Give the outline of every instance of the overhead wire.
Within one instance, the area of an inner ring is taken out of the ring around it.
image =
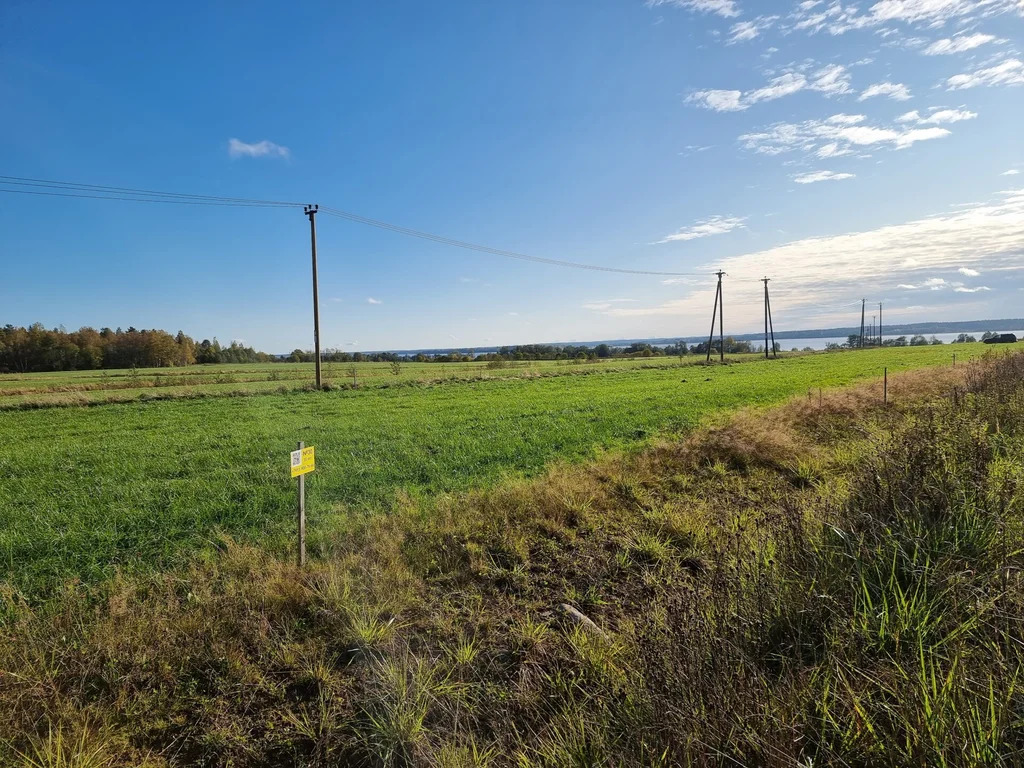
[[[105,195],[100,195],[34,190],[16,190],[0,188],[0,192],[6,193],[64,197],[86,199],[92,199],[171,204],[241,207],[279,208],[283,206],[260,203],[236,202],[226,202],[207,200],[166,199],[150,197],[140,197]]]
[[[8,176],[0,175],[0,183],[10,185],[33,187],[47,189],[59,189],[92,193],[97,192],[158,198],[162,201],[170,201],[170,199],[190,199],[200,201],[225,202],[294,207],[302,207],[302,203],[291,201],[280,201],[224,196],[169,192],[145,189],[49,180],[26,177]]]
[[[302,208],[304,204],[299,202],[173,192],[5,175],[0,175],[0,184],[15,189],[0,187],[0,192],[11,194],[25,194],[74,198],[191,205],[250,207]],[[375,219],[338,208],[320,206],[318,211],[334,217],[448,246],[511,259],[563,267],[613,273],[670,277],[706,277],[714,273],[710,269],[706,272],[683,272],[636,269],[599,265],[537,256],[456,239]]]
[[[331,216],[446,245],[463,249],[530,262],[597,271],[643,275],[668,276],[708,276],[712,272],[675,272],[631,269],[589,264],[564,260],[541,257],[459,240],[366,217],[336,208],[321,206],[318,210]]]

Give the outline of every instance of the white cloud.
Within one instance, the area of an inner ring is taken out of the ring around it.
[[[799,123],[776,123],[761,131],[740,135],[738,139],[743,147],[761,154],[775,155],[795,151],[799,151],[821,157],[843,155],[856,148],[875,146],[902,149],[921,141],[941,138],[951,134],[948,130],[935,127],[925,128],[880,127],[861,124],[865,119],[863,115],[836,114],[824,120],[810,120]]]
[[[382,301],[372,297],[368,297],[366,302],[372,305],[379,305],[383,303]]]
[[[246,143],[232,137],[228,143],[228,151],[231,158],[246,157],[257,157],[274,156],[284,158],[290,158],[290,152],[288,148],[267,140],[254,143]]]
[[[920,120],[920,113],[916,110],[914,110],[903,114],[896,118],[896,122],[901,123],[912,122],[916,122]]]
[[[683,228],[657,242],[657,244],[679,241],[687,241],[727,233],[736,229],[745,228],[746,217],[723,216],[717,215],[698,222],[691,226]]]
[[[687,97],[686,101],[690,103],[696,103],[706,108],[720,112],[745,110],[749,106],[741,102],[742,92],[738,90],[705,90],[696,92]]]
[[[896,288],[907,290],[914,290],[918,287],[912,284],[898,284]]]
[[[952,123],[977,118],[977,113],[966,110],[958,109],[940,109],[931,112],[928,117],[919,120],[919,124],[933,124]]]
[[[844,6],[839,0],[834,0],[824,9],[819,5],[805,7],[801,3],[789,18],[792,22],[791,29],[808,31],[811,35],[825,30],[832,35],[841,35],[853,30],[873,28],[884,37],[896,36],[901,32],[890,24],[901,23],[930,28],[939,28],[952,21],[957,21],[962,24],[972,21],[1014,11],[1021,14],[1020,0],[879,0],[871,4],[865,13],[860,13],[858,7],[853,5]]]
[[[954,288],[954,292],[959,293],[974,293],[988,291],[992,290],[986,286],[981,286],[970,288],[962,286],[957,286],[959,287]]]
[[[955,288],[965,287],[937,276],[924,279],[926,275],[955,274],[961,267],[983,272],[1020,270],[1024,253],[1024,190],[1015,190],[990,203],[897,224],[852,233],[807,238],[705,265],[709,274],[718,267],[728,272],[733,322],[754,321],[763,311],[763,295],[754,277],[776,274],[773,286],[773,306],[786,307],[786,314],[811,313],[815,305],[844,303],[883,279],[905,290],[936,288],[935,294],[966,295]],[[697,285],[682,298],[652,306],[621,306],[608,309],[607,315],[624,317],[661,315],[682,316],[702,323],[710,309],[714,293],[713,283]]]
[[[839,173],[826,170],[822,170],[793,176],[793,180],[797,183],[802,184],[808,184],[831,180],[841,180],[854,178],[854,174],[848,173]]]
[[[973,49],[996,39],[994,35],[980,33],[959,35],[953,38],[946,38],[935,41],[922,52],[927,55],[955,54]]]
[[[970,268],[962,267],[958,269],[959,273],[965,276],[971,277],[975,277],[980,276],[981,273],[977,270]]]
[[[850,84],[851,78],[845,66],[835,64],[826,66],[813,74],[810,86],[811,90],[822,92],[828,95],[846,94],[852,91]]]
[[[1024,84],[1024,62],[1018,59],[1012,58],[1003,61],[996,65],[976,70],[974,72],[955,75],[946,80],[947,90],[955,90],[981,86],[1016,85]]]
[[[1016,169],[1011,169],[1006,171],[999,175],[1006,176],[1010,176],[1017,175],[1021,173],[1022,172]]]
[[[771,101],[798,92],[807,86],[807,79],[800,73],[787,73],[772,79],[767,85],[744,94],[744,101],[748,106],[763,101]]]
[[[901,83],[882,82],[870,85],[858,96],[858,101],[862,101],[877,96],[887,96],[893,100],[902,101],[908,100],[912,97],[908,88]]]
[[[726,44],[732,44],[752,40],[756,38],[763,32],[771,28],[778,19],[778,16],[758,16],[754,20],[738,22],[730,28],[730,36]]]
[[[741,15],[734,0],[647,0],[646,5],[651,8],[667,5],[704,13],[712,13],[727,18],[735,17]]]
[[[807,89],[833,96],[852,92],[850,76],[846,68],[841,65],[828,65],[812,73],[808,76],[799,71],[786,72],[771,79],[762,87],[747,91],[724,89],[711,89],[696,91],[689,95],[685,101],[719,112],[734,111],[743,111],[758,103],[775,100]]]
[[[621,303],[629,303],[636,302],[636,299],[622,298],[615,299],[612,299],[589,302],[582,305],[582,308],[597,311],[604,311],[610,309],[613,305]]]
[[[837,157],[852,154],[853,150],[847,148],[845,149],[841,148],[837,142],[833,142],[819,147],[815,153],[816,157],[823,159]]]

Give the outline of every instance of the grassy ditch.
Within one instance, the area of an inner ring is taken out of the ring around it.
[[[1024,355],[996,358],[942,378],[920,371],[901,377],[902,402],[884,409],[872,387],[829,392],[764,411],[740,412],[688,437],[586,465],[556,465],[540,478],[504,482],[484,491],[405,499],[391,515],[348,516],[304,572],[262,549],[221,540],[220,551],[174,572],[116,578],[87,589],[73,586],[34,608],[12,597],[5,603],[0,646],[0,708],[6,728],[0,760],[24,765],[491,766],[1013,766],[1024,760],[1021,525],[1024,514]]]

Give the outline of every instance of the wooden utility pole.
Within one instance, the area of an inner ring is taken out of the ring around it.
[[[316,238],[315,216],[318,211],[318,205],[306,205],[303,212],[308,216],[311,228],[312,278],[315,362],[315,384],[318,391],[322,386],[320,340],[319,323],[318,288],[317,259]]]
[[[882,333],[882,302],[879,302],[878,325],[878,346],[881,347],[883,346]]]
[[[862,348],[864,347],[864,337],[865,315],[865,311],[866,299],[862,299],[862,314],[860,328],[860,336],[859,347]]]

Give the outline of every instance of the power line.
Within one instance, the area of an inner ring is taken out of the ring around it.
[[[113,193],[127,195],[134,195],[164,198],[193,199],[203,201],[213,201],[300,207],[304,204],[298,202],[255,199],[223,196],[168,192],[144,189],[99,185],[84,183],[48,180],[26,177],[6,176],[0,175],[0,183],[19,186],[40,187],[46,189],[53,188],[76,191]]]
[[[197,205],[270,208],[280,208],[284,206],[259,203],[237,202],[227,202],[196,200],[172,199],[166,199],[150,197],[139,197],[104,195],[81,194],[77,193],[44,191],[37,190],[7,189],[0,188],[0,192],[16,194],[21,194],[66,197],[73,198],[124,201],[192,205]]]
[[[587,264],[563,260],[535,256],[455,239],[373,219],[346,211],[325,206],[321,208],[321,212],[340,218],[374,227],[455,247],[520,260],[566,267],[608,272],[643,275],[670,276],[708,276],[712,272],[671,272],[629,269]]]
[[[247,207],[303,207],[303,203],[298,202],[159,191],[155,190],[52,180],[27,177],[0,175],[0,183],[8,187],[30,187],[13,189],[0,187],[0,192],[12,194],[24,194],[73,198],[175,204]],[[404,235],[463,249],[518,260],[564,267],[614,273],[674,277],[707,277],[713,272],[679,272],[633,269],[596,265],[537,256],[460,240],[374,219],[341,209],[323,206],[320,211],[331,216]]]

